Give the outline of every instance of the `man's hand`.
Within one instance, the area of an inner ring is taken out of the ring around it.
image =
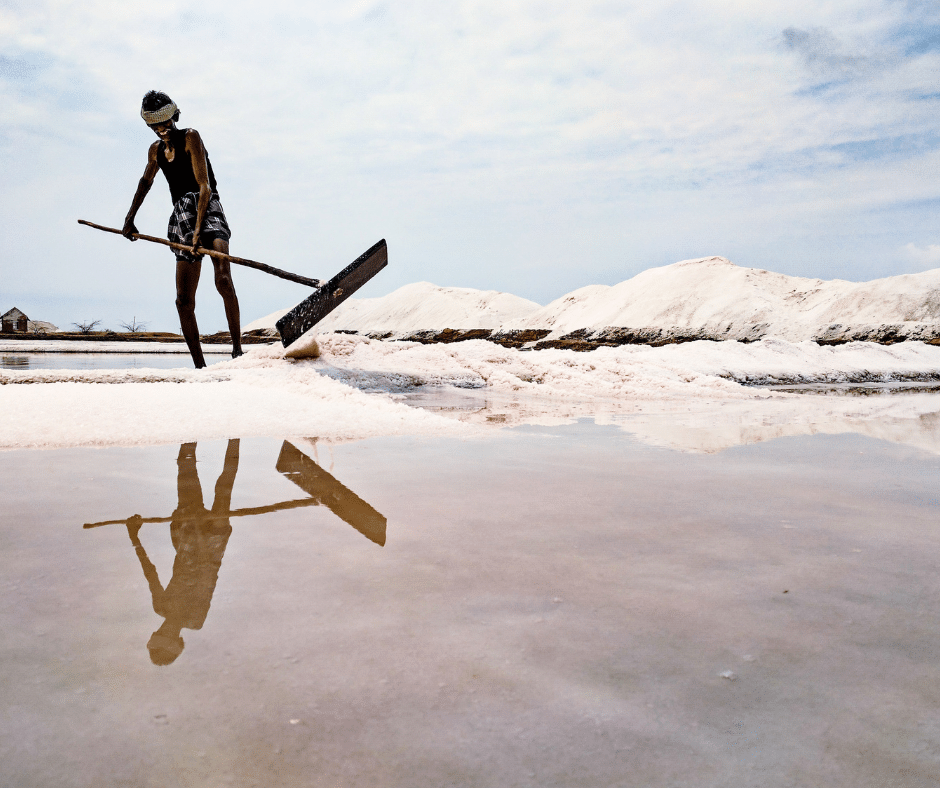
[[[135,236],[139,233],[132,218],[127,218],[122,229],[122,235],[132,241],[138,240]]]
[[[126,520],[126,524],[128,534],[132,542],[138,541],[138,535],[142,525],[142,517],[139,515],[134,515]]]
[[[200,244],[200,237],[198,231],[194,233],[192,245],[191,250],[191,254],[194,256],[198,256],[196,251]]]

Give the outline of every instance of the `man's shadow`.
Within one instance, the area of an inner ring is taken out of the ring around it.
[[[119,523],[125,525],[150,588],[154,611],[165,619],[146,644],[155,665],[168,665],[175,661],[184,648],[181,629],[199,630],[208,614],[228,540],[232,532],[231,518],[254,516],[287,509],[323,505],[376,544],[385,545],[387,519],[288,441],[283,441],[276,469],[311,497],[257,507],[231,510],[231,498],[239,460],[239,439],[228,441],[222,472],[217,480],[211,510],[205,507],[196,462],[196,443],[181,444],[177,460],[177,484],[178,504],[171,517],[143,518],[137,514],[127,519],[86,524],[85,529]],[[164,587],[138,536],[143,523],[169,522],[171,540],[176,552],[171,579]]]

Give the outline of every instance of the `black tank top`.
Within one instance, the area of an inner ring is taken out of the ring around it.
[[[158,164],[168,183],[174,205],[186,194],[192,192],[199,192],[199,185],[195,177],[192,165],[191,157],[185,150],[185,136],[187,129],[178,129],[172,141],[175,152],[174,161],[168,161],[165,154],[166,143],[161,142],[158,148],[157,155]],[[218,197],[217,186],[211,163],[206,152],[206,157],[209,185],[212,193]]]

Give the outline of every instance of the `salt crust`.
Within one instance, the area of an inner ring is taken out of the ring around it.
[[[860,343],[831,347],[769,339],[754,344],[697,342],[660,347],[626,346],[579,353],[563,350],[522,352],[479,340],[445,345],[376,341],[353,335],[327,334],[318,336],[322,356],[317,359],[287,360],[280,345],[255,346],[239,359],[221,362],[203,370],[29,370],[0,371],[0,448],[151,444],[215,438],[261,436],[311,436],[335,440],[406,434],[470,436],[495,425],[560,423],[585,414],[633,426],[655,414],[674,413],[670,422],[649,421],[650,440],[679,448],[667,425],[690,419],[685,430],[709,430],[716,422],[716,410],[726,413],[724,432],[704,438],[698,451],[749,441],[739,430],[762,424],[772,413],[771,427],[783,436],[789,424],[802,424],[801,431],[825,431],[813,425],[842,420],[844,426],[865,421],[916,420],[939,409],[937,396],[846,398],[793,396],[743,386],[734,381],[891,380],[901,378],[940,378],[940,348],[912,342],[889,346]],[[450,417],[404,405],[395,397],[423,386],[449,386],[486,395],[489,405],[473,410],[456,412]]]
[[[219,369],[224,363],[201,370],[101,370],[83,371],[51,370],[3,372],[0,379],[8,384],[30,382],[44,385],[0,385],[0,407],[5,415],[0,424],[0,448],[158,444],[200,439],[259,436],[322,436],[343,440],[364,438],[374,435],[419,434],[464,434],[470,428],[429,412],[407,407],[386,396],[372,396],[302,366],[305,362],[294,365],[275,354],[255,351],[250,361],[237,368]]]

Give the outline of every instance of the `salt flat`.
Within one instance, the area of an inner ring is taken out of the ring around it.
[[[560,350],[526,352],[476,340],[446,345],[378,341],[342,333],[318,336],[319,358],[288,359],[280,345],[254,346],[240,359],[222,361],[206,369],[0,370],[0,448],[157,444],[188,440],[273,435],[342,440],[405,434],[471,437],[514,425],[566,423],[582,417],[617,420],[654,442],[670,443],[656,414],[692,421],[702,439],[687,450],[704,451],[781,436],[819,432],[860,432],[940,452],[932,415],[940,409],[936,395],[857,398],[812,397],[775,392],[741,383],[940,380],[940,348],[915,341],[888,346],[860,342],[834,347],[772,339],[754,343],[696,342],[661,347],[625,346],[582,353]],[[433,400],[460,392],[474,393],[476,406],[441,408]],[[408,407],[422,392],[430,407]]]
[[[940,346],[919,341],[818,345],[811,337],[853,325],[893,326],[891,331],[912,336],[939,331],[940,270],[861,283],[801,279],[736,265],[712,256],[651,269],[615,286],[586,286],[544,306],[504,293],[415,283],[376,299],[350,299],[286,352],[278,345],[254,346],[241,359],[220,361],[204,371],[180,368],[0,370],[0,407],[7,416],[0,425],[0,448],[151,444],[180,440],[280,434],[346,440],[381,435],[463,435],[510,426],[578,418],[697,413],[707,446],[734,445],[745,432],[753,436],[839,430],[870,432],[876,423],[887,438],[926,447],[937,444],[933,430],[916,427],[935,408],[929,396],[874,400],[829,400],[755,389],[753,385],[940,380]],[[576,329],[601,330],[614,326],[696,329],[727,339],[762,336],[759,341],[695,341],[662,346],[624,345],[580,353],[552,348],[531,352],[476,340],[445,344],[371,340],[365,333],[403,335],[418,329],[543,330],[557,337]],[[183,344],[182,343],[0,342],[0,352],[50,352],[164,354],[187,355]],[[407,407],[416,391],[449,388],[484,391],[489,404],[474,411]],[[731,417],[715,420],[716,408],[739,413],[739,423],[755,426],[715,435],[714,423],[734,424]],[[272,327],[280,312],[246,325],[247,329]],[[206,353],[230,353],[229,346],[209,345]]]

